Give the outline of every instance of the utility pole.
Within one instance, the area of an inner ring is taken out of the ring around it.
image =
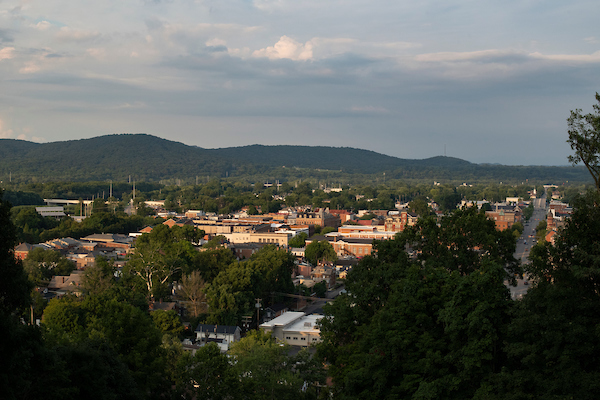
[[[263,300],[259,298],[255,298],[256,302],[255,306],[257,310],[257,330],[260,324],[260,320],[259,316],[261,304],[261,300]]]

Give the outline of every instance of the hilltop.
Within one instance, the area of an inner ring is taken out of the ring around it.
[[[206,149],[160,138],[145,134],[115,134],[86,139],[46,143],[35,143],[12,139],[0,139],[0,173],[3,181],[11,174],[13,180],[45,182],[50,181],[98,181],[105,180],[126,181],[130,177],[138,181],[178,180],[186,184],[216,178],[242,179],[252,181],[266,179],[290,180],[295,179],[314,179],[348,183],[378,179],[398,180],[493,181],[517,182],[527,180],[541,182],[589,182],[589,177],[582,168],[563,167],[482,165],[455,158],[439,156],[421,160],[396,158],[367,150],[345,147],[279,145],[275,146],[255,145],[214,149]]]

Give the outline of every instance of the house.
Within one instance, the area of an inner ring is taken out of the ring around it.
[[[293,346],[297,346],[306,347],[320,341],[320,329],[317,322],[324,316],[319,314],[306,315],[302,312],[298,312],[288,311],[276,318],[260,325],[260,328],[265,332],[270,332],[272,336],[281,341],[289,344]]]
[[[226,352],[229,348],[230,344],[239,341],[241,337],[241,328],[237,326],[217,325],[203,324],[199,324],[196,330],[196,344],[203,346],[211,342],[216,343],[222,352]]]
[[[55,292],[58,296],[63,295],[68,293],[72,293],[78,296],[82,294],[83,271],[74,271],[68,276],[53,276],[48,286],[48,291]]]
[[[14,252],[15,258],[20,259],[18,260],[23,260],[27,258],[28,254],[34,247],[33,245],[26,243],[22,243],[15,247]]]

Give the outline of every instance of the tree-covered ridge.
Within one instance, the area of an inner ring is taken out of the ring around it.
[[[214,149],[205,149],[144,134],[109,135],[86,139],[40,144],[10,139],[0,139],[0,176],[4,182],[11,180],[16,182],[31,181],[35,182],[112,180],[117,181],[161,181],[182,182],[186,184],[206,182],[212,178],[225,178],[249,181],[315,179],[330,182],[350,183],[392,180],[420,180],[487,181],[521,182],[527,180],[573,182],[590,181],[583,168],[562,167],[481,165],[450,157],[434,157],[422,160],[401,159],[365,150],[344,147],[304,146],[267,146],[259,145]]]

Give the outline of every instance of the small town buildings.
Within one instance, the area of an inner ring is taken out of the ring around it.
[[[320,335],[320,330],[318,326],[318,322],[324,315],[306,315],[302,312],[287,311],[278,317],[260,325],[260,328],[265,332],[270,332],[272,336],[281,341],[291,345],[305,347],[317,343],[321,340]]]
[[[82,294],[83,271],[74,271],[68,276],[53,276],[48,286],[48,291],[53,292],[58,296],[61,296],[67,294],[74,294],[78,296]]]
[[[212,342],[216,343],[222,352],[226,352],[231,344],[240,340],[241,336],[241,328],[237,326],[217,325],[203,324],[199,324],[195,331],[196,335],[196,344],[203,346]]]

